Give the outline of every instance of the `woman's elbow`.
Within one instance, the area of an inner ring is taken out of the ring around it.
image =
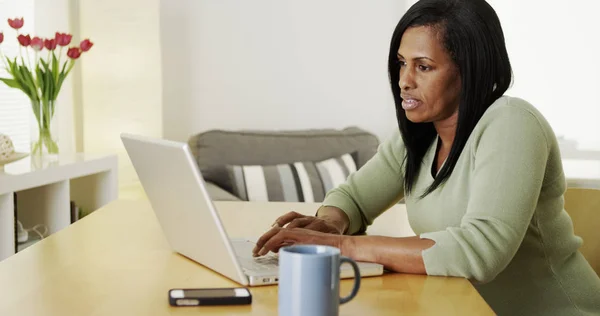
[[[484,284],[488,283],[492,281],[505,269],[507,265],[499,261],[495,260],[477,260],[467,268],[465,277],[474,283],[479,284]]]

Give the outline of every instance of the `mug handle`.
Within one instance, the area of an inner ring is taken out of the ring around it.
[[[354,298],[357,294],[360,287],[361,276],[360,275],[360,271],[356,262],[349,258],[341,255],[340,260],[340,268],[343,263],[347,263],[351,264],[352,267],[354,272],[354,284],[353,288],[351,292],[348,296],[341,298],[340,299],[340,304],[343,304],[348,302]]]

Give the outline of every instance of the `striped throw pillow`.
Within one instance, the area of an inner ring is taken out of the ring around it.
[[[297,162],[289,164],[269,165],[235,165],[227,167],[233,186],[233,192],[243,200],[254,201],[314,202],[322,202],[327,192],[345,182],[348,176],[357,169],[353,153],[317,162]]]

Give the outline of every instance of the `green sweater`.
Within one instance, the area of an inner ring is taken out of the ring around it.
[[[350,176],[346,183],[328,193],[323,205],[341,208],[350,218],[349,235],[363,230],[379,215],[404,196],[410,224],[416,235],[436,241],[434,246],[422,252],[427,274],[468,278],[493,310],[500,315],[600,315],[600,280],[578,249],[582,243],[581,238],[574,235],[572,222],[564,207],[563,196],[566,186],[559,149],[554,133],[545,119],[532,105],[520,99],[503,96],[487,110],[473,131],[451,175],[444,184],[423,199],[418,198],[433,181],[431,170],[437,146],[437,140],[433,142],[425,156],[411,194],[405,197],[403,181],[405,149],[399,133],[380,145],[377,154],[358,171]]]

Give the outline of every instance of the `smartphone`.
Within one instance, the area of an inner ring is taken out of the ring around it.
[[[210,288],[205,289],[173,289],[169,290],[169,302],[171,306],[196,306],[219,305],[238,305],[251,304],[252,300],[251,294],[247,288]]]

